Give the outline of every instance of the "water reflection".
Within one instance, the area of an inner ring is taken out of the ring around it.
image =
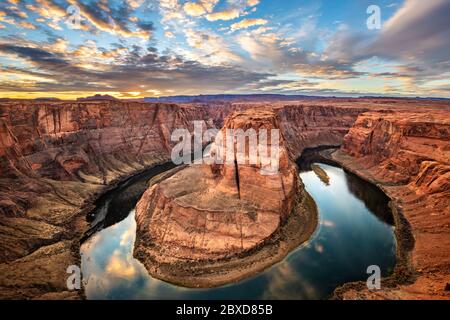
[[[387,206],[387,199],[375,188],[370,190],[366,184],[356,177],[349,175],[339,168],[324,164],[320,164],[330,178],[330,185],[324,185],[312,171],[300,173],[307,189],[318,205],[320,216],[320,225],[311,240],[293,252],[282,262],[254,277],[239,283],[212,289],[190,289],[182,288],[151,278],[141,263],[132,257],[136,226],[133,210],[125,220],[99,232],[82,246],[82,266],[86,287],[86,294],[89,299],[323,299],[328,297],[337,286],[349,281],[363,280],[367,278],[366,270],[369,265],[378,264],[386,276],[395,265],[395,241],[392,227],[386,217],[390,216]]]
[[[368,209],[372,212],[379,218],[391,225],[394,225],[393,217],[390,211],[389,204],[389,199],[384,193],[379,191],[377,187],[365,181],[360,179],[354,175],[350,174],[346,176],[347,184],[349,191],[364,203]]]
[[[96,203],[96,209],[87,217],[92,227],[86,234],[86,239],[99,230],[106,228],[124,220],[134,208],[144,192],[147,188],[147,183],[150,178],[175,167],[172,163],[167,163],[155,167],[138,175],[137,175],[126,181],[113,191],[100,198]]]

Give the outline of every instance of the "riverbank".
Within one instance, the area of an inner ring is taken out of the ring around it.
[[[382,279],[382,290],[369,291],[365,282],[348,283],[336,289],[333,298],[338,299],[354,300],[417,299],[450,299],[450,293],[447,288],[450,281],[449,271],[450,265],[446,263],[448,233],[443,232],[442,227],[445,227],[445,214],[441,215],[441,224],[435,224],[426,231],[427,235],[423,234],[425,228],[430,227],[428,222],[421,217],[417,219],[419,207],[427,205],[420,202],[427,201],[415,194],[414,190],[409,189],[408,185],[394,184],[378,178],[354,158],[339,150],[325,156],[334,161],[350,172],[378,187],[391,199],[390,205],[395,223],[395,233],[397,241],[397,264],[393,274],[386,278]],[[425,240],[431,236],[432,243]]]
[[[152,277],[177,285],[189,288],[211,288],[241,281],[259,273],[282,260],[293,250],[309,239],[316,230],[318,222],[318,214],[316,205],[314,201],[301,184],[295,206],[291,214],[284,224],[269,238],[263,243],[249,251],[222,259],[214,261],[208,260],[188,261],[178,264],[157,264],[142,253],[146,248],[145,244],[137,240],[134,252],[134,256],[144,264]]]
[[[45,237],[46,241],[37,241],[36,249],[18,259],[0,264],[0,299],[26,299],[49,300],[74,300],[85,299],[84,289],[69,291],[66,282],[69,275],[66,271],[69,266],[81,266],[80,245],[93,227],[87,222],[87,217],[96,207],[97,202],[105,195],[111,192],[143,172],[151,171],[167,163],[168,159],[161,157],[155,159],[148,167],[131,170],[125,170],[106,185],[97,185],[86,183],[68,183],[59,185],[59,191],[72,195],[76,195],[69,207],[63,197],[56,197],[51,194],[42,194],[32,211],[45,212],[41,205],[51,209],[58,213],[58,219],[62,223],[52,224],[48,222],[37,222],[32,215],[20,219],[20,224],[5,225],[5,219],[3,219],[2,231],[4,236],[11,232],[17,237],[23,233],[27,242],[30,238],[30,232],[34,232],[41,239]],[[16,223],[16,219],[12,219],[11,223]]]

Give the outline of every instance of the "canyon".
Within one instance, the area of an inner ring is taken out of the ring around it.
[[[296,203],[295,199],[307,199],[292,163],[305,149],[323,146],[342,146],[339,151],[325,156],[381,188],[391,198],[399,247],[397,268],[381,291],[370,292],[360,283],[351,283],[337,289],[334,297],[345,299],[369,299],[450,298],[445,288],[450,281],[450,243],[449,232],[450,172],[450,114],[448,101],[381,99],[325,99],[290,102],[255,102],[166,104],[113,101],[39,101],[13,100],[0,102],[0,299],[79,299],[84,297],[83,291],[67,291],[67,266],[80,264],[79,248],[81,239],[90,226],[86,218],[100,196],[126,179],[147,169],[170,161],[170,152],[173,146],[170,135],[177,128],[192,128],[193,120],[203,120],[205,128],[239,127],[264,123],[280,129],[283,142],[282,179],[267,181],[250,167],[239,168],[239,182],[242,199],[237,194],[236,167],[218,167],[184,168],[150,187],[137,207],[138,235],[135,253],[153,274],[169,281],[178,282],[167,275],[174,272],[185,277],[184,285],[194,285],[187,275],[192,274],[206,286],[244,278],[250,273],[245,267],[236,275],[215,278],[202,277],[206,266],[184,261],[191,256],[201,259],[205,253],[200,247],[187,244],[196,241],[187,226],[193,227],[193,233],[208,237],[203,243],[214,259],[227,262],[230,270],[236,268],[236,262],[230,256],[245,258],[252,248],[266,247],[257,258],[268,262],[260,266],[264,268],[282,258],[287,252],[278,253],[279,242],[265,243],[289,218],[289,213],[299,204],[304,215],[312,207],[307,201]],[[229,210],[230,220],[199,234],[202,221],[191,217],[205,217],[205,210],[213,208],[211,215],[224,209],[212,207],[221,201],[208,202],[215,197],[228,200],[220,204]],[[187,187],[201,196],[208,190],[214,191],[201,201],[182,196]],[[179,232],[162,237],[164,223],[172,227],[183,225]],[[233,209],[236,199],[247,202],[241,213]],[[148,260],[160,259],[160,267],[153,270]],[[168,219],[168,202],[178,218]],[[186,185],[182,182],[193,177],[202,183]],[[281,193],[279,181],[287,182],[288,189]],[[238,229],[229,227],[233,219],[240,221]],[[232,244],[231,248],[223,248],[221,238]],[[250,223],[255,212],[257,217],[259,224]],[[156,214],[148,208],[152,203],[158,209]],[[218,267],[212,262],[209,270],[217,271]],[[157,235],[153,238],[146,236],[150,230]],[[297,244],[306,241],[306,237],[293,242]],[[170,251],[160,255],[160,248]],[[250,259],[248,265],[256,263]]]
[[[217,138],[211,149],[212,156],[219,152],[223,156],[222,163],[192,165],[158,184],[153,185],[144,195],[136,208],[137,236],[134,255],[144,263],[152,276],[188,287],[214,287],[243,279],[283,259],[290,250],[308,239],[316,228],[317,214],[299,180],[295,164],[289,157],[282,137],[275,141],[270,132],[280,128],[274,111],[262,109],[250,109],[233,113],[227,118],[222,130],[223,144]],[[254,129],[255,138],[261,139],[261,131],[269,137],[266,158],[279,157],[276,171],[269,174],[270,164],[265,164],[262,154],[256,152],[250,142],[251,138],[237,142],[238,136],[226,130],[240,130],[244,133]],[[254,164],[249,160],[252,156],[258,157]],[[231,151],[229,145],[224,142],[232,139]],[[275,143],[277,148],[271,149]]]

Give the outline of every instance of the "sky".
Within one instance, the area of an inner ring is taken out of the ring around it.
[[[281,94],[305,94],[335,96],[377,95],[450,97],[450,0],[277,0],[97,0],[1,0],[0,8],[0,98],[26,98],[53,97],[65,99],[88,96],[96,93],[113,95],[118,98],[136,98],[174,95],[276,93]],[[377,10],[369,10],[374,4]],[[381,23],[376,24],[378,15]]]

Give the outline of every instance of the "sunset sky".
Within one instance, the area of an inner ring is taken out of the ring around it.
[[[0,97],[21,98],[51,97],[72,98],[100,93],[122,98],[135,98],[185,94],[256,93],[309,94],[322,95],[392,95],[450,97],[450,0],[321,0],[291,0],[287,1],[257,0],[130,0],[124,1],[102,0],[97,1],[77,0],[2,0],[0,4]],[[369,30],[366,23],[369,16],[366,11],[369,5],[378,5],[381,10],[381,29]],[[81,23],[77,25],[76,15],[78,8]]]

